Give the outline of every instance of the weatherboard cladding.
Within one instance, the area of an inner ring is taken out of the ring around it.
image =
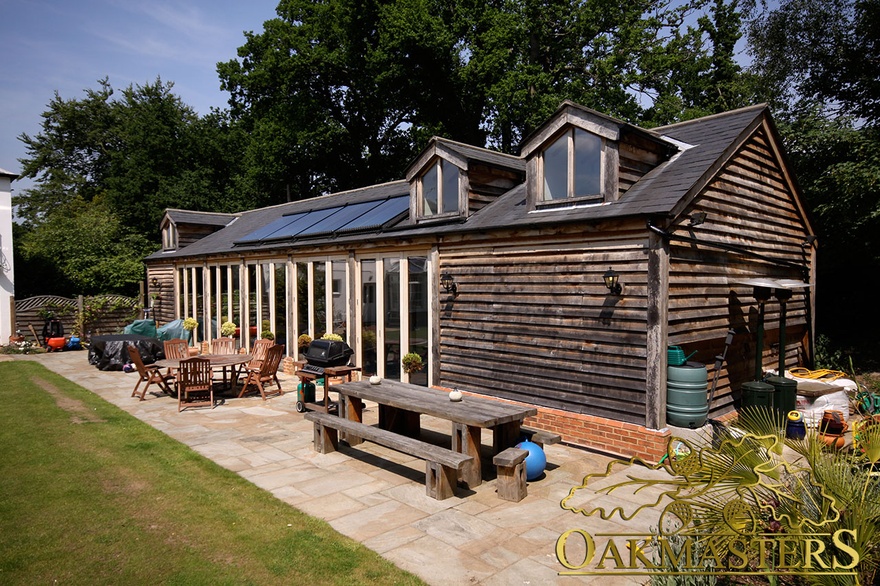
[[[615,202],[529,212],[526,202],[526,185],[518,185],[463,221],[419,224],[405,217],[395,225],[374,226],[372,232],[361,231],[345,238],[346,242],[368,241],[387,236],[416,236],[580,222],[592,222],[623,217],[669,215],[694,187],[699,187],[711,171],[737,148],[747,135],[766,114],[767,106],[760,105],[653,129],[650,134],[684,143],[682,149],[641,178]],[[282,240],[242,244],[244,237],[287,215],[410,194],[407,181],[398,181],[296,202],[243,212],[228,226],[180,250],[153,254],[146,259],[152,260],[233,253],[307,245],[311,246],[340,241],[338,234],[301,240]],[[443,140],[444,144],[470,159],[509,166],[516,161],[524,168],[524,160],[479,148]]]

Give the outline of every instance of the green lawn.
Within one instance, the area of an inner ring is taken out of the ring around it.
[[[31,361],[0,362],[1,404],[0,411],[0,584],[211,584],[417,584],[422,582],[351,540],[340,535],[322,521],[311,518],[89,392]]]

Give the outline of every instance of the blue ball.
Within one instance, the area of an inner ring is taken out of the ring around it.
[[[516,447],[528,451],[529,453],[525,460],[527,480],[531,481],[536,479],[542,475],[546,466],[546,456],[542,448],[538,445],[530,441],[526,440],[516,445]]]

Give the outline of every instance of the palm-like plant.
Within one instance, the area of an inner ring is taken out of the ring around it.
[[[746,409],[736,422],[728,426],[716,425],[711,436],[689,440],[671,438],[664,463],[654,467],[665,469],[667,476],[644,479],[631,474],[627,480],[601,490],[607,493],[626,487],[639,491],[651,487],[666,489],[655,503],[644,505],[627,516],[619,508],[607,513],[602,508],[578,509],[568,504],[580,487],[574,488],[562,502],[563,508],[588,515],[599,513],[605,520],[617,513],[626,520],[649,508],[669,499],[661,515],[658,532],[661,536],[688,535],[700,541],[711,539],[718,548],[724,548],[735,540],[759,534],[782,533],[794,536],[815,535],[830,553],[837,548],[831,536],[840,530],[852,531],[842,535],[855,537],[846,544],[857,553],[859,562],[852,574],[813,575],[815,568],[791,568],[807,584],[872,584],[880,562],[880,480],[873,469],[880,461],[880,423],[858,427],[856,449],[830,450],[813,430],[801,440],[786,439],[783,418],[773,411],[763,408]],[[605,474],[590,475],[586,479],[611,475],[612,464]]]

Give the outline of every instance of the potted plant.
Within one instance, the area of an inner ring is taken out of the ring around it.
[[[238,329],[236,323],[229,321],[225,321],[221,326],[220,330],[221,336],[226,337],[234,337]]]
[[[343,337],[339,335],[334,333],[325,333],[322,337],[321,339],[325,340],[336,341],[343,341]]]
[[[410,352],[403,356],[402,363],[403,370],[408,374],[412,374],[419,371],[423,368],[423,359],[418,353]]]
[[[188,333],[188,340],[191,345],[193,344],[193,331],[198,327],[199,323],[192,317],[188,317],[183,320],[183,327]]]
[[[297,340],[298,349],[301,356],[306,350],[307,350],[313,339],[307,334],[301,334]]]
[[[275,338],[274,334],[271,330],[271,325],[269,320],[262,320],[261,325],[261,332],[260,337],[265,339],[274,340]]]

